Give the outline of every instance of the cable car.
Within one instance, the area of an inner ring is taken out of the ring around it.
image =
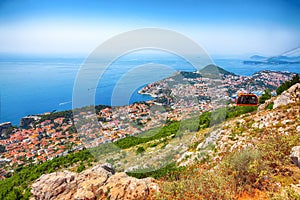
[[[239,94],[237,99],[236,100],[236,105],[239,106],[257,106],[258,104],[258,96],[254,94],[250,93],[252,94],[247,94],[241,93],[243,94]]]

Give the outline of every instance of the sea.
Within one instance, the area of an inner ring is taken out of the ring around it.
[[[22,117],[29,115],[39,114],[47,112],[68,110],[72,109],[72,101],[75,81],[81,71],[86,58],[32,57],[12,57],[14,56],[7,57],[3,56],[0,60],[0,123],[5,122],[12,122],[13,125],[19,125]],[[195,71],[195,67],[182,58],[175,55],[161,55],[128,55],[122,56],[110,63],[105,70],[102,76],[98,78],[95,86],[87,89],[94,92],[94,104],[110,105],[114,106],[127,105],[135,102],[151,100],[151,96],[138,94],[139,89],[147,84],[167,77],[178,71]],[[238,75],[249,76],[258,71],[265,70],[286,71],[300,73],[300,64],[270,65],[247,65],[242,62],[246,59],[233,58],[214,58],[213,63],[227,70]],[[121,94],[112,101],[113,92],[117,86],[119,92],[127,92],[131,90],[129,98],[124,101]]]

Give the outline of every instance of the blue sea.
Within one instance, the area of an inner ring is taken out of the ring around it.
[[[19,125],[20,119],[24,116],[32,114],[38,114],[55,110],[59,111],[72,109],[72,95],[75,81],[81,66],[85,60],[84,58],[45,58],[23,57],[16,58],[10,57],[2,57],[0,60],[0,123],[10,121],[15,125]],[[194,67],[184,60],[174,55],[163,56],[149,55],[143,55],[135,56],[129,55],[120,57],[109,66],[95,87],[90,89],[95,89],[95,104],[111,105],[111,98],[113,90],[118,83],[120,89],[126,91],[129,85],[135,84],[136,88],[128,101],[118,99],[114,101],[114,105],[121,105],[132,103],[138,101],[145,101],[152,98],[147,95],[141,95],[136,92],[145,84],[168,77],[178,70],[185,71],[195,71]],[[243,64],[243,59],[221,59],[215,58],[214,63],[223,68],[239,75],[250,75],[261,70],[267,70],[287,71],[300,73],[300,65],[247,65]]]

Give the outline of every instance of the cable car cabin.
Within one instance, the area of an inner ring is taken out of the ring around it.
[[[258,97],[254,94],[239,94],[237,99],[236,100],[236,105],[239,106],[257,106],[258,104]]]

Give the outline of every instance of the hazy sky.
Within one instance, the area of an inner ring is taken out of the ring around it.
[[[163,1],[159,0],[145,1],[132,1],[76,0],[0,0],[0,53],[35,54],[74,55],[86,55],[104,41],[117,34],[139,28],[153,27],[170,29],[181,33],[194,40],[207,50],[208,54],[231,55],[239,55],[257,53],[264,55],[275,55],[293,48],[300,46],[300,0],[208,0],[204,1],[198,0]]]

